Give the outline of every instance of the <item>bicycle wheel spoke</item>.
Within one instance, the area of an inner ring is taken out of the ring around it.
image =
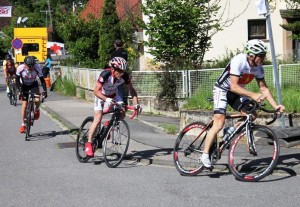
[[[202,131],[205,125],[199,122],[198,122],[187,125],[182,131],[179,135],[176,141],[173,154],[174,163],[176,167],[180,174],[185,175],[195,175],[199,173],[203,170],[203,166],[199,160],[200,160],[202,153],[203,147],[202,142],[206,135],[206,131],[203,132],[200,137],[196,141],[196,139]]]
[[[117,167],[122,161],[127,152],[129,144],[130,138],[129,128],[127,124],[124,120],[120,120],[117,124],[112,126],[107,135],[105,140],[104,149],[103,154],[104,152],[104,158],[106,163],[108,167]]]
[[[271,173],[277,162],[279,154],[279,147],[277,139],[270,129],[266,127],[262,126],[257,126],[253,128],[252,138],[256,148],[250,146],[245,131],[244,131],[233,141],[230,149],[229,158],[229,167],[231,171],[237,179],[244,181],[258,181],[266,176]]]

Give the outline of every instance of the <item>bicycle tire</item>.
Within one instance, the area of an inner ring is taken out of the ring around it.
[[[16,106],[17,104],[17,89],[15,84],[13,84],[12,88],[12,92],[11,97],[12,95],[12,100],[13,104],[12,105]]]
[[[256,125],[251,128],[250,136],[252,136],[255,144],[257,154],[253,156],[250,152],[245,128],[243,129],[231,143],[231,145],[228,157],[228,163],[230,171],[234,175],[237,180],[248,182],[253,182],[258,181],[270,174],[276,165],[278,160],[280,148],[278,139],[271,129],[265,126],[260,125]]]
[[[193,122],[188,125],[181,131],[176,140],[173,153],[173,160],[176,168],[178,172],[182,175],[186,175],[191,176],[196,175],[203,171],[204,167],[200,161],[199,161],[201,157],[204,146],[204,141],[202,140],[206,138],[208,129],[206,129],[201,135],[194,143],[191,147],[192,143],[205,127],[206,125],[201,122]]]
[[[9,96],[8,94],[9,98],[9,101],[12,106],[13,104],[13,100],[12,87],[10,83],[9,85]]]
[[[87,117],[82,123],[77,134],[76,143],[76,149],[75,147],[76,156],[79,162],[85,163],[91,158],[85,155],[85,144],[88,140],[88,137],[89,129],[94,119],[93,117]]]
[[[25,118],[26,116],[25,127],[26,125],[25,134],[25,141],[28,141],[29,140],[31,127],[33,124],[34,117],[33,116],[34,112],[33,114],[34,107],[33,106],[33,102],[28,102],[27,105],[26,109],[26,113]]]
[[[129,127],[126,121],[124,120],[119,120],[111,125],[105,137],[103,147],[103,154],[105,162],[108,167],[113,168],[117,167],[123,160],[127,152],[130,140],[130,134]]]

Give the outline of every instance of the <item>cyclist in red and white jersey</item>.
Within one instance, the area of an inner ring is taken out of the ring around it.
[[[125,59],[121,57],[114,57],[109,61],[110,68],[106,69],[102,71],[97,81],[94,91],[95,98],[94,105],[94,119],[89,131],[88,137],[88,141],[85,146],[85,152],[87,156],[92,157],[94,156],[92,145],[92,137],[93,137],[97,127],[101,122],[103,114],[104,102],[107,106],[115,102],[123,102],[123,101],[118,91],[118,86],[124,83],[128,88],[131,95],[133,99],[133,103],[136,109],[141,108],[138,103],[138,99],[136,91],[133,87],[128,73],[125,71],[127,67],[127,63]],[[125,111],[122,111],[121,118],[125,118]]]
[[[25,121],[24,123],[25,116],[25,112],[27,104],[28,95],[28,91],[31,90],[31,92],[40,95],[39,87],[38,83],[37,78],[39,78],[42,85],[44,91],[43,94],[44,98],[47,98],[47,90],[45,81],[43,77],[42,71],[40,67],[36,62],[35,57],[31,56],[27,56],[24,60],[24,64],[19,65],[17,69],[16,76],[16,81],[17,85],[19,88],[21,93],[22,107],[22,123],[20,129],[19,128],[20,133],[24,133],[25,131]],[[35,100],[35,104],[36,106],[35,110],[34,117],[35,120],[39,119],[40,115],[40,111],[39,109],[40,103],[40,99],[38,96]]]
[[[9,78],[11,77],[15,77],[16,73],[16,65],[13,60],[11,55],[9,54],[8,53],[5,57],[5,61],[3,63],[3,70],[6,81],[6,87],[7,85],[6,93],[9,94],[9,85],[10,83]]]
[[[276,103],[265,81],[263,64],[267,50],[264,42],[260,40],[254,39],[248,41],[246,47],[246,53],[236,55],[232,59],[216,82],[213,91],[214,109],[213,126],[209,131],[206,138],[204,152],[201,158],[202,163],[205,167],[210,168],[211,164],[209,157],[209,150],[215,138],[219,132],[224,126],[226,113],[227,103],[234,109],[244,114],[244,107],[249,99],[250,98],[258,102],[260,102],[266,99],[274,109],[279,109],[279,113],[283,113],[285,106]],[[260,93],[254,93],[244,88],[245,85],[251,82],[255,78],[260,89]],[[255,118],[257,114],[253,114]]]

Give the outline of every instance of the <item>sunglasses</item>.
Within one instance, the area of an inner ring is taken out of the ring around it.
[[[266,55],[264,54],[259,54],[255,56],[262,58],[265,58]]]

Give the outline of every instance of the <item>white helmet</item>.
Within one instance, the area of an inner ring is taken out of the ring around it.
[[[261,40],[256,39],[252,39],[247,42],[246,49],[246,53],[249,54],[259,55],[260,54],[265,55],[266,53],[267,48],[266,47],[265,43]]]
[[[121,57],[115,57],[111,59],[109,63],[110,66],[115,69],[119,69],[125,71],[127,67],[127,63],[125,59]]]

